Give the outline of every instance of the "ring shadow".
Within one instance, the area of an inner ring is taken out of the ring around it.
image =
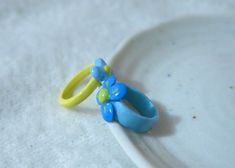
[[[81,104],[81,105],[71,108],[70,110],[75,112],[84,113],[82,112],[92,114],[96,112],[99,112],[99,108],[97,107],[90,106],[86,104]]]
[[[174,135],[176,132],[176,128],[177,124],[181,121],[181,117],[176,115],[171,115],[165,106],[155,101],[152,101],[152,102],[157,109],[159,113],[159,119],[158,123],[145,135],[151,136],[162,137],[171,136],[169,135]]]

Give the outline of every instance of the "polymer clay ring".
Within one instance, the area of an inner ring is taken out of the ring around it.
[[[91,69],[91,75],[97,80],[101,82],[101,87],[96,96],[97,102],[100,106],[100,108],[103,118],[108,122],[116,121],[121,125],[136,132],[145,132],[151,129],[158,120],[159,118],[158,112],[152,102],[142,93],[136,89],[125,84],[121,82],[117,82],[114,74],[109,66],[107,66],[105,62],[101,59],[97,59],[95,65]]]
[[[83,69],[79,72],[70,80],[61,93],[59,99],[59,103],[64,106],[67,107],[72,107],[79,104],[83,101],[99,86],[100,86],[100,82],[94,78],[92,77],[84,88],[74,96],[72,95],[77,86],[79,85],[81,81],[87,77],[90,73],[91,68],[95,65],[91,64]]]

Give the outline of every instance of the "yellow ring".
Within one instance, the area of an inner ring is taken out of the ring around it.
[[[76,95],[72,96],[72,94],[80,82],[90,74],[90,69],[95,65],[91,64],[80,71],[72,78],[61,93],[59,99],[59,103],[64,106],[67,107],[72,107],[79,104],[83,101],[99,86],[100,86],[100,82],[94,78],[92,77],[89,81],[87,85],[79,92]]]

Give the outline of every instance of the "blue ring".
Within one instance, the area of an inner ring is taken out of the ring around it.
[[[134,88],[130,87],[127,87],[127,91],[126,94],[123,99],[127,101],[138,111],[138,113],[131,109],[123,102],[111,102],[114,106],[115,110],[115,120],[121,124],[123,126],[132,130],[136,132],[145,132],[151,129],[159,119],[158,111],[156,109],[151,101],[142,93]]]
[[[151,129],[154,125],[159,119],[159,114],[153,103],[142,93],[136,89],[125,84],[120,82],[117,82],[114,74],[112,71],[108,72],[105,71],[105,67],[106,65],[105,61],[100,58],[96,60],[95,65],[91,70],[91,74],[95,79],[99,80],[102,85],[101,89],[99,91],[96,96],[97,102],[100,106],[101,113],[104,119],[108,122],[117,121],[120,125],[136,132],[145,132]],[[136,109],[137,111],[132,110],[125,102],[126,102]]]

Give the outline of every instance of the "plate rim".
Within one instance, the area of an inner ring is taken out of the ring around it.
[[[140,36],[155,29],[159,29],[166,26],[166,25],[179,22],[186,20],[193,19],[216,19],[221,18],[219,19],[226,18],[226,19],[230,18],[234,19],[235,17],[232,13],[226,13],[222,14],[194,14],[176,17],[166,20],[162,21],[147,28],[142,29],[122,40],[114,51],[109,58],[111,58],[112,59],[108,60],[110,66],[114,65],[116,61],[115,61],[124,50],[125,50],[126,46]],[[127,130],[126,130],[117,123],[113,122],[114,123],[109,123],[108,126],[111,132],[122,148],[128,156],[133,162],[137,167],[154,168],[155,166],[151,160],[148,160],[142,151],[137,146],[132,143],[132,141],[128,135]]]

